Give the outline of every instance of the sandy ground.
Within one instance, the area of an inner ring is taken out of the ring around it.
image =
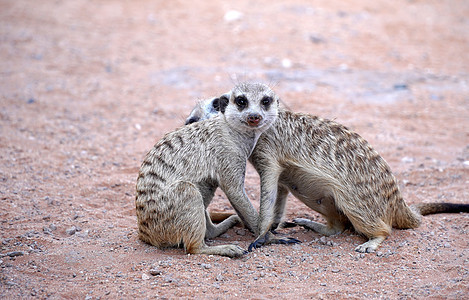
[[[391,165],[407,202],[469,202],[469,2],[464,0],[444,1],[362,1],[245,1],[114,1],[47,1],[0,0],[0,299],[36,298],[46,299],[214,298],[390,298],[466,298],[469,293],[469,214],[444,214],[424,217],[422,226],[414,230],[396,230],[374,254],[359,254],[353,249],[365,239],[350,231],[327,238],[301,228],[284,229],[281,233],[301,239],[302,243],[294,246],[272,245],[254,251],[239,259],[186,254],[180,249],[161,250],[138,241],[134,202],[137,173],[144,155],[163,134],[181,125],[196,100],[221,94],[243,79],[270,83],[290,109],[330,118],[354,129],[370,142]],[[246,248],[255,236],[239,226],[208,243],[213,245],[232,243]],[[304,216],[321,222],[321,217],[290,196],[285,220]],[[249,167],[245,187],[254,204],[258,206],[259,190],[257,173]],[[217,192],[210,210],[233,211],[221,192]]]

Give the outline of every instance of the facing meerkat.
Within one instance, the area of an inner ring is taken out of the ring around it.
[[[232,90],[230,99],[226,98],[218,102],[221,113],[217,117],[188,126],[182,127],[165,135],[147,154],[141,166],[136,186],[136,209],[140,239],[148,243],[159,247],[184,246],[188,253],[214,254],[235,257],[243,254],[244,250],[235,245],[207,246],[203,238],[213,238],[223,233],[238,222],[240,218],[249,229],[257,233],[258,214],[244,192],[244,182],[247,159],[251,153],[260,135],[264,131],[275,121],[278,107],[278,99],[271,89],[264,85],[256,84],[239,84]],[[223,190],[238,215],[230,217],[217,225],[213,224],[206,210],[218,186]]]
[[[369,240],[355,249],[359,252],[373,252],[390,233],[393,227],[402,229],[418,227],[421,221],[421,215],[450,212],[469,212],[469,204],[436,203],[420,204],[409,207],[403,200],[396,180],[385,160],[361,137],[344,126],[332,121],[305,114],[279,110],[276,122],[262,134],[249,160],[260,175],[261,185],[261,193],[259,223],[259,237],[249,246],[249,250],[276,239],[269,229],[275,229],[280,223],[285,207],[286,199],[289,191],[310,208],[322,214],[327,221],[327,225],[300,218],[294,219],[295,223],[327,236],[339,233],[351,225],[356,231],[365,235]],[[204,118],[194,109],[187,121],[200,120]],[[214,112],[205,116],[213,116]]]

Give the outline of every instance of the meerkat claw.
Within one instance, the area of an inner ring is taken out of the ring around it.
[[[252,252],[253,249],[256,249],[262,247],[264,244],[265,246],[265,240],[266,239],[262,238],[260,239],[259,239],[251,243],[248,248],[248,252]]]
[[[301,241],[295,238],[290,237],[286,238],[272,238],[268,239],[265,235],[264,237],[260,238],[249,245],[248,250],[250,252],[254,249],[255,249],[259,248],[268,244],[280,244],[284,245],[295,244],[301,243]]]
[[[288,237],[286,241],[287,241],[287,244],[296,244],[301,243],[301,241],[295,238]]]

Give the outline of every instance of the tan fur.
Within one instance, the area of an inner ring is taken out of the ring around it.
[[[382,157],[361,137],[340,124],[308,115],[281,111],[275,124],[261,136],[250,160],[261,176],[261,202],[259,228],[261,237],[269,232],[269,228],[278,226],[284,210],[287,193],[278,194],[276,186],[285,188],[308,206],[324,215],[327,221],[327,226],[304,219],[296,219],[295,222],[325,235],[331,235],[341,232],[351,223],[356,230],[369,238],[369,242],[359,246],[357,250],[361,252],[373,251],[385,237],[389,235],[394,221],[399,221],[401,227],[417,227],[420,221],[419,216],[413,214],[402,199],[397,183],[389,167]],[[405,213],[406,218],[401,220],[395,217]]]
[[[417,228],[421,221],[421,209],[429,213],[446,212],[444,208],[435,209],[436,204],[427,204],[416,207],[409,207],[402,198],[397,182],[385,160],[361,137],[338,123],[309,115],[280,110],[277,120],[260,138],[249,160],[259,173],[261,180],[261,194],[259,224],[259,235],[251,247],[277,239],[268,230],[274,229],[279,225],[284,211],[286,199],[289,191],[310,208],[322,214],[327,221],[327,225],[300,218],[293,220],[298,224],[327,236],[339,233],[351,225],[357,231],[368,237],[369,241],[355,248],[360,252],[373,252],[386,237],[391,233],[392,227],[401,228]]]
[[[242,84],[235,87],[223,107],[224,114],[208,120],[180,128],[165,135],[146,156],[141,166],[136,187],[136,208],[140,238],[146,242],[159,247],[184,246],[188,253],[216,254],[233,257],[242,255],[245,251],[236,245],[207,246],[203,238],[213,238],[223,233],[239,221],[238,216],[232,216],[217,225],[213,224],[206,209],[212,199],[217,186],[223,190],[241,219],[248,228],[257,233],[258,215],[244,192],[244,179],[247,160],[260,134],[270,126],[276,118],[278,100],[275,95],[266,85]],[[234,103],[241,94],[248,100],[249,106],[242,109]],[[261,103],[266,95],[272,98],[272,104],[267,107]],[[254,125],[248,121],[254,117],[261,121]]]

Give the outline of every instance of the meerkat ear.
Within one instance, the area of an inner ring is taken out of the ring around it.
[[[219,110],[221,113],[225,113],[225,110],[229,103],[229,94],[223,94],[219,99],[219,109],[216,110]]]

